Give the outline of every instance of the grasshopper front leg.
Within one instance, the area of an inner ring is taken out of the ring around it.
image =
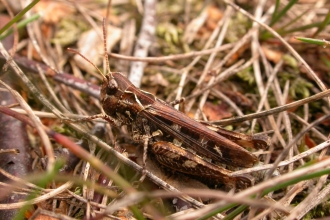
[[[114,126],[119,127],[121,125],[120,121],[117,120],[105,114],[96,114],[98,115],[94,115],[80,118],[74,119],[70,119],[66,118],[62,119],[63,122],[74,123],[80,123],[94,120],[95,119],[102,119],[106,121],[110,124]]]

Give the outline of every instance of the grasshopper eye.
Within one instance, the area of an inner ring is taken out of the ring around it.
[[[116,93],[117,89],[118,88],[114,88],[110,86],[112,85],[108,85],[106,89],[107,96],[108,95],[114,95]]]

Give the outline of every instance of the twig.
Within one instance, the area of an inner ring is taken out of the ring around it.
[[[289,205],[294,197],[300,192],[308,186],[308,183],[312,180],[306,180],[308,181],[303,181],[296,184],[291,188],[289,192],[285,193],[287,194],[279,200],[278,203],[281,204],[286,207],[289,206]],[[257,220],[261,219],[268,214],[273,212],[275,210],[271,207],[269,208],[258,214],[258,215],[251,219],[252,220]]]
[[[329,89],[312,96],[311,96],[307,98],[296,101],[285,105],[276,107],[269,110],[262,111],[258,113],[254,113],[250,114],[240,117],[233,118],[220,120],[221,121],[213,121],[212,123],[218,124],[220,125],[224,125],[232,123],[237,123],[256,118],[259,118],[285,111],[291,108],[294,108],[306,104],[304,103],[309,103],[316,100],[320,99],[324,97],[329,96],[330,92],[330,89]]]
[[[309,156],[317,152],[327,148],[330,146],[330,141],[326,141],[314,147],[295,156],[288,160],[284,160],[279,163],[278,166],[279,167],[286,166],[292,163],[301,159]],[[267,165],[263,165],[245,169],[243,170],[236,171],[231,173],[231,175],[236,176],[238,176],[249,173],[256,172],[269,169],[273,167],[275,165],[271,164],[265,164]]]
[[[30,107],[20,95],[19,93],[11,89],[8,85],[1,81],[0,80],[0,84],[2,84],[15,98],[20,104],[21,106],[27,113],[34,124],[36,128],[45,147],[45,152],[46,150],[48,157],[49,155],[49,162],[48,167],[47,167],[49,171],[53,169],[55,161],[55,159],[53,149],[49,139],[45,131],[44,131],[42,123],[41,123],[39,118],[34,115],[32,110]],[[1,47],[1,42],[0,45]]]
[[[28,78],[22,71],[9,55],[5,49],[4,48],[1,42],[0,43],[0,51],[10,65],[13,69],[20,79],[22,79],[25,84],[30,90],[34,96],[48,108],[56,115],[60,118],[63,118],[62,113],[55,108],[37,89]]]
[[[107,144],[94,136],[84,132],[85,135],[92,141],[99,145],[101,147],[109,151],[113,154],[122,162],[136,170],[136,171],[141,172],[143,171],[143,168],[120,153],[118,152]],[[159,178],[147,170],[145,170],[147,177],[149,177],[153,182],[167,190],[175,192],[179,192],[179,190],[175,189],[175,188]],[[184,197],[184,199],[185,199],[196,207],[203,207],[204,205],[196,200],[189,197]],[[76,128],[76,130],[82,132],[81,128]],[[72,127],[76,127],[76,125],[71,124]]]
[[[216,47],[219,47],[222,43],[225,37],[225,35],[227,32],[230,20],[231,19],[229,19],[232,12],[232,9],[228,7],[225,12],[224,14],[224,18],[222,20],[223,22],[223,26],[219,34],[219,36],[216,42]],[[217,53],[215,52],[213,52],[208,59],[208,60],[205,66],[202,74],[199,80],[198,79],[197,87],[201,85],[201,84],[204,80],[208,72],[211,67],[211,65],[213,62]],[[203,109],[203,107],[206,101],[209,94],[209,91],[205,91],[200,100],[198,104],[199,105],[199,109]],[[213,76],[208,83],[208,86],[212,84],[217,79],[215,78],[217,77]],[[200,111],[197,111],[195,114],[194,118],[198,120]]]
[[[59,212],[50,211],[43,209],[39,207],[34,211],[32,217],[31,215],[30,219],[38,219],[41,215],[44,218],[46,218],[46,216],[49,216],[49,219],[53,219],[70,220],[74,220],[77,218],[72,218],[66,215],[58,213]]]
[[[225,0],[226,3],[231,6],[236,10],[237,10],[248,17],[252,20],[258,23],[258,24],[266,29],[282,42],[296,59],[304,65],[305,67],[307,71],[307,72],[314,80],[323,91],[326,91],[327,89],[323,82],[319,79],[315,73],[306,62],[294,49],[291,45],[287,43],[287,41],[282,38],[279,34],[270,27],[262,22],[261,22],[249,13],[232,2]],[[330,96],[328,99],[330,105]]]
[[[313,208],[322,202],[325,198],[329,197],[330,189],[330,185],[326,184],[328,175],[324,175],[326,176],[323,176],[318,180],[316,185],[304,200],[304,201],[300,202],[293,210],[292,209],[290,215],[285,219],[290,220],[300,219],[305,215]]]
[[[193,60],[189,65],[182,69],[181,70],[182,73],[178,88],[176,95],[176,100],[178,100],[181,98],[183,87],[186,82],[186,78],[188,77],[188,74],[196,63],[200,60],[202,56],[198,56],[193,59]],[[211,35],[203,47],[203,51],[204,50],[210,47],[220,31],[221,28],[223,23],[222,20],[220,20],[217,25],[215,29],[213,31]],[[186,105],[186,111],[189,111],[190,107]],[[203,11],[202,13],[204,13]],[[193,101],[192,102],[193,104]]]
[[[19,152],[19,150],[17,149],[0,149],[0,154],[8,154],[6,153],[11,154],[18,154]]]
[[[15,209],[21,208],[22,207],[28,204],[36,204],[47,200],[65,191],[70,188],[73,184],[72,182],[68,182],[51,191],[34,199],[27,201],[20,202],[7,204],[0,204],[0,210]]]
[[[309,123],[297,115],[293,113],[289,112],[289,115],[298,121],[306,126],[310,124]],[[310,129],[316,134],[314,135],[317,135],[321,140],[326,141],[328,138],[320,132],[315,128]]]
[[[146,0],[144,3],[144,15],[142,23],[142,25],[139,36],[135,46],[134,56],[139,57],[146,57],[148,52],[148,50],[152,42],[152,39],[155,33],[156,23],[156,6],[157,0]],[[140,87],[143,74],[144,70],[145,64],[141,62],[132,62],[130,72],[128,77],[129,79],[135,86]]]
[[[235,195],[233,195],[233,197],[238,198],[246,198],[255,194],[262,192],[267,189],[273,186],[279,185],[281,183],[291,180],[295,179],[304,175],[322,170],[329,167],[330,163],[330,159],[328,158],[313,165],[299,169],[296,170],[290,173],[287,173],[281,176],[276,177],[261,183],[245,190],[240,192]],[[221,201],[210,205],[206,208],[212,207],[210,211],[210,212],[217,209],[222,206],[225,205],[225,202]]]
[[[209,49],[205,49],[200,51],[194,51],[183,54],[170,55],[166,56],[158,57],[140,57],[130,56],[112,53],[109,53],[109,56],[113,58],[124,60],[132,61],[136,61],[152,63],[163,62],[170,60],[175,60],[191,58],[191,57],[207,55],[212,53],[224,51],[229,49],[233,47],[232,43],[228,44],[226,44],[221,46]]]
[[[320,123],[326,119],[330,118],[330,114],[320,117],[304,129],[298,134],[297,134],[293,140],[289,142],[285,148],[277,158],[274,163],[273,166],[268,172],[266,176],[266,179],[270,177],[273,173],[277,167],[279,163],[283,160],[293,145],[308,131],[312,128]]]

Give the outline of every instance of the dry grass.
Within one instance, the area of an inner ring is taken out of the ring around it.
[[[103,110],[99,100],[99,85],[102,79],[93,66],[76,54],[69,52],[67,48],[76,48],[84,56],[101,69],[103,61],[102,19],[107,15],[107,4],[90,1],[73,2],[65,1],[41,1],[25,14],[29,17],[36,13],[43,13],[41,17],[19,31],[2,40],[0,62],[4,65],[6,58],[11,68],[7,71],[2,71],[3,90],[0,94],[3,100],[0,121],[4,129],[0,133],[2,149],[19,149],[20,153],[14,151],[0,152],[1,192],[0,216],[30,217],[34,219],[49,217],[56,219],[87,218],[142,218],[160,219],[166,217],[176,219],[219,218],[234,219],[309,219],[330,216],[328,199],[329,195],[328,175],[330,162],[328,157],[330,114],[329,86],[330,82],[328,48],[300,42],[293,37],[307,37],[317,39],[328,39],[328,22],[329,4],[325,1],[302,1],[285,10],[289,3],[282,1],[277,7],[275,1],[241,1],[239,6],[229,2],[179,1],[162,1],[148,0],[142,3],[138,0],[131,3],[124,1],[113,1],[108,19],[107,36],[111,72],[124,72],[134,84],[168,102],[185,97],[183,108],[189,116],[247,134],[267,133],[272,140],[269,149],[254,151],[262,163],[255,167],[244,169],[229,167],[235,175],[253,175],[257,181],[254,186],[243,190],[229,189],[225,186],[211,187],[191,178],[159,168],[159,164],[147,160],[146,181],[138,188],[133,187],[141,174],[141,152],[124,127],[113,127],[101,120],[85,123],[67,123],[67,118],[74,119],[100,114]],[[20,9],[15,9],[4,2],[0,7],[2,15],[17,14]],[[12,47],[13,43],[17,49],[15,58],[11,60],[4,48]],[[5,115],[13,116],[22,122],[21,131],[12,126],[17,120]],[[21,199],[8,201],[14,195]],[[7,98],[8,90],[15,98]],[[70,149],[69,154],[63,146]],[[283,15],[276,17],[283,10]]]

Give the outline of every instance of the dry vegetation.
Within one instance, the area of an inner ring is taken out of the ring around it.
[[[1,96],[0,133],[0,219],[103,219],[160,219],[164,218],[183,219],[300,219],[323,218],[330,215],[328,175],[330,171],[330,160],[328,156],[330,117],[330,90],[330,68],[328,43],[329,35],[329,3],[323,0],[287,1],[237,1],[236,5],[227,1],[165,1],[147,0],[127,1],[113,0],[110,8],[105,1],[67,1],[41,0],[18,20],[21,24],[0,30]],[[68,46],[74,48],[102,70],[103,46],[102,21],[107,16],[107,38],[111,71],[125,73],[134,84],[168,102],[185,97],[185,102],[179,106],[190,116],[246,134],[267,133],[271,139],[269,149],[254,151],[262,163],[255,167],[246,169],[227,167],[238,175],[246,174],[254,175],[257,180],[254,186],[243,190],[231,189],[225,185],[207,186],[194,179],[163,168],[152,160],[147,161],[147,179],[138,187],[134,187],[141,174],[141,146],[133,142],[125,127],[114,127],[100,120],[81,123],[67,123],[65,118],[73,119],[102,113],[102,107],[99,101],[99,88],[102,78],[92,65],[78,55],[67,50]],[[4,26],[24,8],[25,1],[10,1],[2,0],[0,4],[0,26]],[[298,40],[294,37],[310,38],[307,43]],[[13,34],[2,37],[11,30]]]

